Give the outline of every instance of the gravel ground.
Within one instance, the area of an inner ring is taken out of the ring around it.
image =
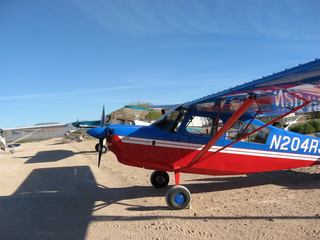
[[[12,155],[0,152],[0,239],[142,239],[287,239],[320,239],[320,167],[258,174],[231,176],[207,176],[186,174],[182,175],[181,183],[189,188],[192,194],[192,205],[190,209],[175,211],[168,209],[165,202],[166,189],[158,190],[150,186],[149,179],[151,171],[124,166],[117,162],[115,157],[111,152],[103,155],[102,166],[97,169],[97,155],[94,151],[95,141],[90,140],[79,143],[65,143],[58,139],[24,144]]]

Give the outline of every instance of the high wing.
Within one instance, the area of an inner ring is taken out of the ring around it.
[[[310,101],[310,104],[300,109],[301,112],[319,111],[320,89],[320,59],[313,60],[314,61],[265,77],[207,96],[184,104],[184,107],[188,108],[193,107],[201,111],[213,111],[234,112],[241,105],[244,100],[250,96],[255,97],[257,101],[246,112],[252,114],[256,112],[273,115],[279,115],[284,113],[291,109],[300,105],[306,101]]]
[[[68,128],[70,128],[69,124],[48,124],[44,125],[39,125],[24,127],[11,128],[3,129],[4,130],[4,134],[8,142],[12,144],[26,139],[30,139],[39,140],[46,139],[63,136],[63,135]]]
[[[319,111],[320,89],[320,60],[313,61],[272,75],[220,92],[183,104],[183,107],[189,109],[195,109],[198,111],[208,111],[220,113],[230,113],[230,116],[224,124],[194,158],[190,160],[186,166],[187,168],[202,160],[204,155],[231,126],[243,115],[252,115],[252,120],[259,114],[264,114],[277,115],[277,117],[260,127],[249,133],[244,135],[231,143],[215,151],[218,152],[230,146],[244,138],[256,132],[290,114],[299,111],[304,112]]]

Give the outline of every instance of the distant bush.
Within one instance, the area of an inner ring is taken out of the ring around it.
[[[147,119],[145,120],[151,121],[156,120],[162,116],[161,112],[157,110],[154,110],[152,109],[145,118]]]
[[[313,112],[306,114],[309,115],[310,118],[313,119],[320,119],[320,112]]]
[[[317,131],[315,127],[309,122],[302,124],[296,124],[289,128],[289,130],[295,132],[303,134],[308,134],[313,133]]]
[[[304,124],[303,134],[308,134],[316,132],[316,129],[309,123],[305,123],[307,124]]]
[[[289,130],[294,132],[301,133],[302,133],[303,129],[303,124],[295,124],[289,128]]]
[[[310,123],[314,128],[316,131],[316,132],[320,132],[320,120],[318,119],[316,120],[314,120],[310,121]]]
[[[139,101],[137,102],[129,104],[135,106],[149,109],[149,113],[145,116],[145,120],[151,122],[149,121],[153,121],[159,119],[162,115],[161,111],[160,110],[150,109],[151,105],[150,103],[146,102],[141,102]]]

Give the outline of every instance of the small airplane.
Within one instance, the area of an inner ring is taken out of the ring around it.
[[[4,130],[2,129],[0,129],[0,150],[4,151],[4,152],[8,149],[11,153],[12,155],[15,151],[13,145],[8,145],[6,139],[4,135]]]
[[[32,126],[2,129],[0,129],[0,149],[3,151],[9,150],[12,154],[15,152],[15,148],[21,146],[16,142],[20,142],[26,139],[40,140],[47,139],[59,136],[62,136],[64,131],[70,126],[67,124],[53,123],[55,124],[41,124]]]
[[[69,140],[73,142],[74,141],[78,142],[82,142],[84,139],[85,138],[84,133],[81,129],[70,129],[72,130],[67,130],[64,134],[64,138],[65,140]]]
[[[181,173],[188,173],[210,175],[233,175],[263,172],[312,166],[320,163],[320,146],[318,138],[296,133],[276,127],[272,125],[290,114],[314,111],[319,111],[320,89],[320,60],[317,60],[253,81],[192,101],[181,104],[168,111],[163,117],[149,126],[134,126],[111,124],[89,129],[87,133],[102,142],[106,139],[108,147],[116,156],[120,163],[131,166],[154,170],[150,177],[151,184],[156,188],[166,188],[169,182],[168,172],[174,172],[175,185],[168,190],[166,196],[167,205],[173,209],[183,209],[191,205],[191,195],[188,189],[180,184]],[[259,121],[259,115],[267,115],[273,116],[272,120],[265,122]],[[98,166],[100,166],[102,153],[100,149],[98,157]]]

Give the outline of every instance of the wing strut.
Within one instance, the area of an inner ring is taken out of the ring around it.
[[[235,141],[234,141],[229,144],[228,144],[223,147],[222,147],[213,153],[214,154],[219,152],[225,149],[238,142],[247,137],[248,137],[253,134],[274,123],[277,122],[290,114],[295,112],[302,108],[311,103],[311,101],[307,100],[301,98],[301,100],[302,100],[306,101],[302,104],[294,108],[288,112],[279,116],[276,118],[261,126],[251,132],[247,134],[242,135],[242,136]],[[296,96],[297,98],[300,96]]]
[[[200,160],[204,155],[217,141],[222,135],[230,129],[233,125],[248,109],[255,101],[256,100],[252,97],[248,97],[242,104],[233,114],[228,120],[222,127],[211,139],[201,150],[187,165],[185,168],[189,168],[190,167]]]
[[[187,166],[182,168],[188,168],[192,166],[200,160],[204,155],[217,141],[223,134],[229,130],[232,126],[251,105],[255,102],[255,98],[249,97],[251,98],[246,99],[244,103],[240,106],[238,110],[234,112],[234,113],[223,126],[201,150],[187,165]],[[244,135],[235,141],[223,147],[215,152],[214,153],[220,152],[222,150],[237,142],[238,142],[242,139],[253,134],[258,131],[259,131],[267,126],[271,125],[273,123],[278,121],[288,115],[299,110],[300,109],[311,103],[311,101],[305,99],[294,93],[290,93],[288,94],[292,95],[297,98],[304,101],[304,103],[292,109],[288,112],[270,121],[264,125],[247,134]]]
[[[26,134],[10,143],[11,144],[13,144],[17,142],[21,141],[30,137],[31,136],[35,133],[41,130],[41,128],[37,128],[39,129],[35,129],[35,130],[31,132]]]

